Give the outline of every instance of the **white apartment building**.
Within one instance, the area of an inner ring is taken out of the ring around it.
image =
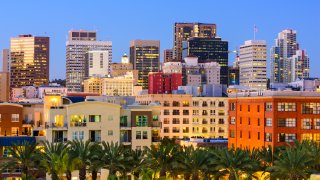
[[[106,50],[91,50],[87,52],[88,68],[88,76],[91,77],[105,77],[110,74],[110,69],[112,58],[113,57],[109,55],[110,52]]]

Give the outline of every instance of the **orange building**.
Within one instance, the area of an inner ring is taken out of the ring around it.
[[[259,148],[263,146],[267,147],[269,144],[273,147],[292,143],[296,140],[311,140],[320,142],[320,94],[315,92],[285,91],[265,91],[263,92],[255,92],[235,93],[229,94],[229,130],[228,147],[243,148]]]

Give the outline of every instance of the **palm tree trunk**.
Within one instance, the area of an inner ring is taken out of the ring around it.
[[[83,166],[79,169],[79,179],[82,180],[86,180],[86,168],[87,167]]]
[[[195,174],[192,174],[192,180],[198,180],[199,178],[198,174],[197,173],[193,173]]]
[[[52,180],[58,180],[58,177],[56,173],[54,172],[52,172],[51,177]]]
[[[91,173],[92,175],[92,180],[96,180],[97,178],[98,171],[93,170]]]
[[[71,180],[72,179],[72,175],[71,171],[68,170],[66,173],[66,176],[67,180]]]
[[[160,177],[166,177],[166,171],[163,167],[160,172]]]

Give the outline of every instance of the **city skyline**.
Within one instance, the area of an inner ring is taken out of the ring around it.
[[[316,71],[320,66],[317,60],[320,58],[320,53],[316,43],[320,41],[320,37],[316,36],[320,23],[312,23],[312,19],[318,19],[320,16],[316,9],[320,4],[320,2],[315,1],[311,1],[307,3],[289,3],[292,1],[283,1],[275,3],[277,1],[259,2],[216,2],[204,1],[198,4],[188,3],[192,1],[184,1],[184,5],[178,2],[151,2],[143,1],[137,2],[123,1],[110,3],[106,3],[99,1],[95,4],[89,7],[84,5],[84,1],[80,1],[73,7],[75,1],[65,2],[45,2],[35,1],[29,4],[24,2],[17,4],[17,1],[3,2],[3,7],[7,7],[0,12],[1,17],[6,17],[9,13],[11,18],[3,18],[0,38],[0,49],[10,48],[10,38],[15,37],[21,34],[31,34],[35,36],[50,36],[50,79],[59,78],[65,78],[65,71],[66,55],[65,48],[66,38],[69,30],[74,29],[97,30],[98,34],[98,40],[108,41],[112,41],[113,47],[113,57],[112,62],[120,62],[122,56],[125,51],[129,55],[130,40],[140,39],[145,40],[160,40],[160,49],[161,61],[163,61],[162,53],[164,49],[168,49],[173,47],[173,31],[175,22],[190,22],[211,23],[217,25],[217,35],[221,37],[225,40],[229,41],[229,50],[233,50],[247,40],[253,39],[253,28],[255,23],[258,29],[256,36],[257,40],[267,40],[267,51],[268,77],[270,77],[270,48],[273,45],[278,33],[287,28],[291,28],[297,30],[297,41],[301,44],[302,50],[306,49],[310,59],[310,77],[320,77],[320,72]],[[287,7],[281,9],[281,14],[273,12],[276,6],[283,7]],[[235,54],[230,54],[229,59],[229,66],[234,60]],[[308,9],[307,13],[297,13],[301,9]],[[22,13],[11,13],[12,10]],[[142,22],[139,18],[145,17]],[[177,6],[182,9],[177,11]],[[59,8],[59,13],[55,10]],[[25,10],[29,9],[31,13]],[[159,7],[156,9],[151,7]]]

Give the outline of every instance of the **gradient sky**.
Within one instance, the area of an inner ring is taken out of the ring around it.
[[[135,39],[145,39],[160,40],[161,46],[161,61],[162,59],[162,50],[173,47],[173,26],[175,22],[194,22],[217,23],[217,34],[229,42],[229,49],[233,50],[246,40],[253,39],[253,27],[255,23],[258,28],[256,39],[266,40],[268,44],[268,49],[272,46],[277,35],[280,31],[286,28],[296,29],[298,34],[297,38],[301,49],[306,49],[310,57],[311,77],[320,77],[320,8],[320,0],[299,1],[291,0],[247,0],[202,0],[121,0],[54,0],[50,1],[36,0],[29,1],[13,0],[6,0],[1,2],[0,11],[0,49],[9,48],[10,38],[22,34],[30,34],[50,37],[50,79],[57,78],[65,78],[65,43],[68,30],[75,29],[97,30],[99,40],[111,40],[113,44],[113,62],[119,62],[122,54],[129,51],[129,41]],[[234,61],[234,55],[229,55],[229,65]],[[268,66],[271,60],[268,56]]]

